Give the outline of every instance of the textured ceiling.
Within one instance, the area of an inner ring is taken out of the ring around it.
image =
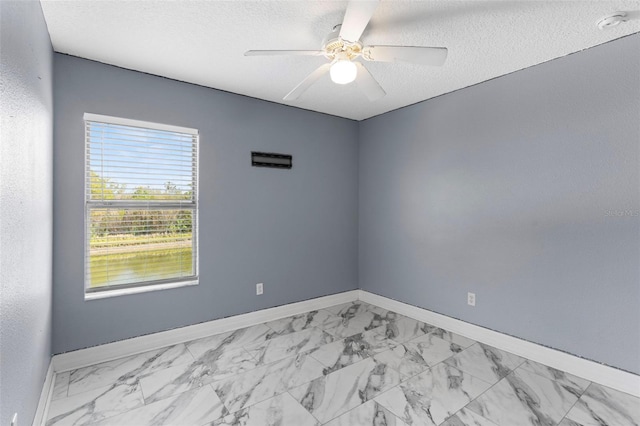
[[[442,46],[450,50],[444,67],[431,67],[400,63],[365,63],[387,93],[384,98],[372,103],[359,91],[356,84],[341,86],[332,83],[327,74],[294,102],[283,102],[282,97],[317,67],[327,60],[323,57],[244,57],[244,51],[251,49],[319,49],[323,38],[343,17],[348,2],[316,1],[41,1],[55,51],[131,69],[343,117],[360,120],[424,100],[640,31],[640,18],[603,31],[594,24],[599,18],[616,11],[629,11],[634,18],[640,16],[640,1],[381,1],[361,39],[366,44],[390,44]]]

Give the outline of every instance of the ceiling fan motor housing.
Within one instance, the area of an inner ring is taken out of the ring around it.
[[[338,58],[352,60],[361,55],[363,45],[358,41],[353,43],[343,40],[339,35],[342,24],[338,24],[333,29],[324,39],[322,45],[322,49],[326,57],[331,60]]]

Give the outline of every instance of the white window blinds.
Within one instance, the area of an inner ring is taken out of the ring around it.
[[[85,288],[88,293],[109,289],[197,280],[198,274],[197,214],[198,210],[198,131],[193,129],[85,113],[85,200],[86,220],[85,261]]]

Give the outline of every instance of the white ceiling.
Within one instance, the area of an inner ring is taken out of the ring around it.
[[[242,54],[248,49],[319,49],[323,38],[333,26],[341,22],[347,5],[346,1],[80,1],[62,1],[42,0],[42,6],[55,51],[214,88],[357,120],[364,119],[600,44],[640,31],[640,18],[603,31],[595,25],[599,18],[616,11],[630,11],[633,17],[640,17],[640,1],[381,1],[361,39],[366,44],[445,46],[450,50],[444,67],[430,67],[397,63],[365,63],[388,94],[380,100],[370,103],[354,84],[339,86],[332,83],[327,75],[294,102],[283,102],[282,97],[317,67],[327,60],[323,57],[246,57]]]

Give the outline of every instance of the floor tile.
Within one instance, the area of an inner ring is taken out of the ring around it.
[[[394,386],[400,382],[400,374],[383,364],[377,363],[372,358],[368,358],[306,384],[289,390],[289,393],[322,423],[326,422],[341,415],[376,396],[381,392]]]
[[[302,354],[281,360],[271,364],[265,365],[223,381],[212,383],[213,388],[230,412],[234,412],[283,393],[289,389],[309,382],[322,376],[324,366],[307,354]]]
[[[598,384],[592,383],[567,415],[566,418],[582,426],[636,426],[640,425],[640,398],[605,387]]]
[[[251,406],[232,414],[226,416],[218,421],[214,422],[213,426],[285,426],[289,425],[294,426],[318,426],[321,424],[310,414],[288,393],[285,393]]]
[[[558,426],[587,426],[579,423],[566,418],[560,422]],[[610,425],[606,425],[600,424],[597,426],[608,426]]]
[[[320,329],[313,327],[300,331],[275,337],[256,347],[248,350],[249,354],[253,356],[258,363],[263,364],[271,363],[288,357],[294,355],[308,351],[334,341],[333,337]]]
[[[433,333],[429,333],[406,342],[405,344],[409,349],[418,354],[431,366],[441,362],[454,355],[463,351],[465,347],[451,341],[444,340]]]
[[[441,426],[497,426],[496,424],[469,410],[463,408],[451,417],[441,424]]]
[[[184,344],[179,344],[160,349],[93,365],[71,371],[69,382],[68,396],[70,396],[130,379],[140,375],[147,374],[175,365],[192,362],[193,358],[186,348]]]
[[[301,331],[313,327],[319,328],[323,330],[336,327],[340,324],[341,319],[340,317],[325,310],[317,310],[306,313],[292,316],[269,322],[265,324],[276,332],[277,334],[282,335]]]
[[[524,362],[524,359],[514,355],[481,343],[476,343],[458,354],[446,360],[446,363],[461,370],[468,372],[474,376],[491,383],[496,383]]]
[[[467,348],[477,342],[473,340],[465,337],[445,330],[441,328],[435,328],[429,332],[429,333],[442,339],[448,342],[453,343],[463,348]]]
[[[342,321],[338,326],[325,330],[325,331],[333,336],[337,339],[348,337],[358,334],[371,329],[371,321],[363,318],[364,317],[360,317],[353,321],[348,322]]]
[[[103,420],[95,424],[95,426],[122,426],[126,425],[135,426],[178,425],[183,426],[200,426],[214,421],[227,413],[226,409],[210,386],[204,387],[183,393],[179,395],[146,405]]]
[[[57,373],[55,377],[54,388],[51,399],[52,401],[55,400],[69,396],[68,395],[68,389],[69,383],[70,373],[68,370],[67,372]]]
[[[310,352],[308,354],[325,366],[323,370],[323,374],[328,374],[370,357],[371,353],[361,339],[362,334],[356,334],[356,335],[341,339],[320,347]]]
[[[375,400],[408,424],[416,426],[437,426],[466,405],[483,392],[490,388],[490,384],[448,365],[442,363],[412,378],[375,398]]]
[[[222,349],[205,352],[199,359],[192,363],[171,367],[140,377],[140,384],[146,404],[165,398],[218,381],[252,370],[259,365],[254,358],[242,348],[235,349]]]
[[[257,325],[207,337],[194,340],[186,343],[188,349],[195,359],[199,358],[205,353],[209,351],[219,351],[223,350],[243,348],[247,347],[252,348],[263,344],[272,338],[279,335],[264,324]]]
[[[48,412],[46,426],[63,426],[70,425],[77,426],[92,425],[103,419],[129,411],[144,404],[143,397],[136,379],[132,379],[130,383],[120,383],[92,390],[56,400],[51,402]]]
[[[380,313],[366,310],[351,316],[345,315],[338,326],[326,329],[327,332],[338,338],[348,337],[352,335],[378,328],[386,325],[395,320],[396,315],[392,313]]]
[[[397,346],[393,349],[376,355],[375,359],[382,362],[385,362],[398,371],[404,376],[408,378],[420,373],[433,366],[462,351],[462,347],[455,343],[448,342],[432,334],[426,334]]]
[[[324,308],[324,310],[326,310],[334,314],[339,314],[344,311],[348,310],[350,308],[356,304],[353,302],[348,302],[346,303],[340,304]],[[364,306],[363,309],[364,311]]]
[[[519,368],[542,376],[555,381],[568,391],[579,397],[584,392],[591,382],[587,380],[544,365],[527,359]]]
[[[333,328],[327,328],[326,331],[338,338],[346,337],[385,325],[395,320],[399,315],[395,313],[363,302],[354,302],[335,306],[326,309],[340,317],[341,321],[339,325]]]
[[[420,355],[410,350],[404,345],[400,344],[389,350],[378,354],[374,356],[374,360],[388,365],[395,370],[399,372],[404,380],[414,376],[430,368],[429,365],[424,361]]]
[[[374,354],[382,352],[394,347],[398,344],[392,340],[387,338],[384,333],[385,333],[386,327],[384,326],[381,327],[375,328],[367,331],[360,334],[360,338],[366,346],[370,353]]]
[[[386,336],[391,339],[399,343],[403,343],[407,341],[435,330],[435,327],[417,320],[403,316],[399,316],[393,321],[389,322],[386,326]]]
[[[395,346],[396,343],[386,338],[382,333],[382,327],[361,333],[324,345],[309,352],[311,356],[323,364],[326,368],[323,374],[328,374],[369,357],[379,352],[385,351]]]
[[[509,426],[640,426],[640,399],[602,386],[431,325],[361,301],[356,301],[288,317],[58,374],[54,379],[46,425],[81,425],[277,426]]]
[[[373,400],[367,402],[328,422],[323,426],[408,426],[389,411]]]
[[[556,382],[525,370],[520,369],[508,375],[488,391],[467,406],[468,409],[492,421],[500,426],[520,425],[525,426],[556,426],[576,402],[578,397],[565,389]]]

